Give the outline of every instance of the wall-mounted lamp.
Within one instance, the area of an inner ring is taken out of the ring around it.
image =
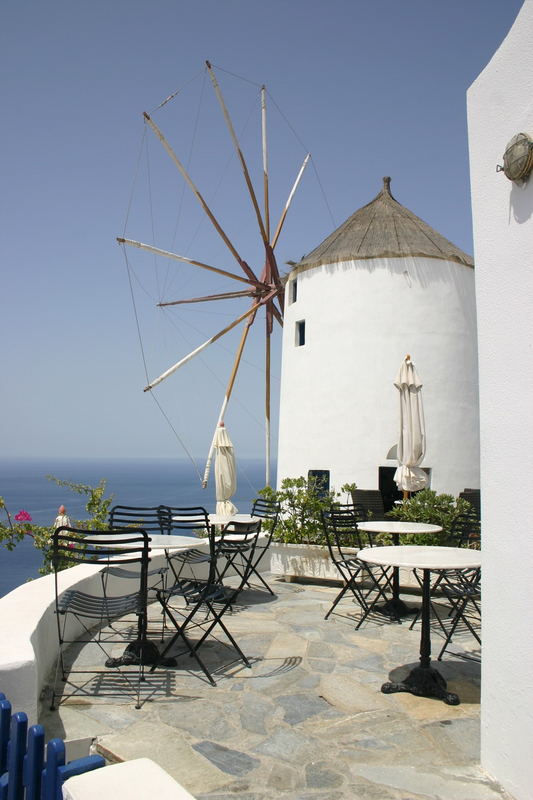
[[[496,171],[498,172],[503,171],[507,178],[514,182],[522,182],[526,180],[533,168],[533,141],[528,134],[522,132],[515,135],[508,143],[503,158],[503,166],[497,164]]]

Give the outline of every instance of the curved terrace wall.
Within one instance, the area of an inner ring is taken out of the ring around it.
[[[25,711],[31,725],[38,721],[40,696],[56,660],[58,649],[58,643],[55,606],[54,575],[48,575],[24,584],[0,599],[0,690],[9,698],[13,708]],[[59,573],[61,591],[71,588],[77,588],[89,593],[99,593],[101,589],[100,566],[78,565]],[[120,593],[118,586],[120,579],[108,577],[107,585],[109,594]],[[68,632],[79,637],[83,629],[72,620]],[[151,568],[164,565],[164,555],[151,558]]]

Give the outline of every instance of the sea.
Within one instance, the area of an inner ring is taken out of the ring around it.
[[[87,498],[51,480],[47,476],[72,483],[97,486],[103,478],[106,482],[105,496],[113,495],[113,504],[136,506],[155,506],[162,504],[173,506],[204,506],[208,512],[214,511],[216,505],[213,467],[206,490],[202,488],[200,478],[193,464],[189,460],[171,459],[0,459],[0,493],[12,518],[22,510],[27,511],[36,525],[52,525],[60,505],[64,505],[71,520],[84,520],[90,516],[85,509]],[[42,562],[41,551],[34,547],[33,540],[29,537],[10,551],[0,544],[0,598],[25,581],[39,576],[38,569]],[[241,513],[249,512],[253,500],[265,483],[265,460],[241,459],[237,463],[237,491],[232,500]],[[7,522],[6,512],[0,508],[0,520]],[[275,486],[275,467],[271,472],[271,483]]]

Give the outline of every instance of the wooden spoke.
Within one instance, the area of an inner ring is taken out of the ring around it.
[[[211,445],[206,462],[202,484],[203,488],[206,488],[209,476],[214,452],[216,432],[220,424],[223,420],[225,412],[231,396],[247,337],[250,330],[249,324],[244,327],[239,344],[222,405],[217,422]]]
[[[251,280],[255,280],[255,276],[249,266],[242,259],[216,219],[208,205],[181,162],[177,157],[172,148],[165,138],[163,134],[147,113],[144,111],[144,117],[165,148],[185,180],[200,203],[208,217],[232,254]]]
[[[144,388],[145,392],[151,390],[169,376],[190,360],[201,352],[208,346],[216,341],[239,324],[243,320],[256,312],[260,304],[254,304],[251,308],[226,327],[212,337],[207,340],[194,350],[171,367]]]
[[[184,256],[167,251],[138,241],[117,237],[118,244],[125,244],[131,246],[168,258],[182,262],[188,263],[247,284],[258,285],[258,282],[254,275],[253,279],[243,277],[219,268],[211,266],[202,262],[188,258]]]
[[[272,242],[272,248],[274,249],[278,240],[288,211],[295,193],[304,171],[310,158],[310,154],[307,154],[290,193],[279,222]]]
[[[236,292],[230,292],[218,294],[195,298],[177,300],[175,301],[161,302],[157,304],[160,307],[171,306],[181,304],[187,304],[203,302],[217,300],[251,296],[253,295],[253,290],[248,291]]]
[[[218,83],[210,62],[206,60],[206,65],[218,99],[238,157],[240,162],[248,189],[256,215],[261,235],[265,244],[268,240],[256,197],[245,160],[236,135],[228,110],[226,106]]]

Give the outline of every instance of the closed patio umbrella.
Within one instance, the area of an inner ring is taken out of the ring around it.
[[[237,507],[230,501],[235,492],[237,483],[236,478],[236,466],[235,461],[234,448],[223,422],[221,422],[216,431],[214,444],[215,450],[215,463],[216,507],[216,514],[231,516],[237,512]]]
[[[399,489],[404,491],[404,497],[410,492],[420,490],[428,484],[428,477],[425,471],[419,466],[423,460],[425,453],[425,425],[421,390],[423,385],[408,354],[404,360],[394,383],[400,394],[400,431],[397,449],[397,456],[399,465],[394,475],[394,479]]]

